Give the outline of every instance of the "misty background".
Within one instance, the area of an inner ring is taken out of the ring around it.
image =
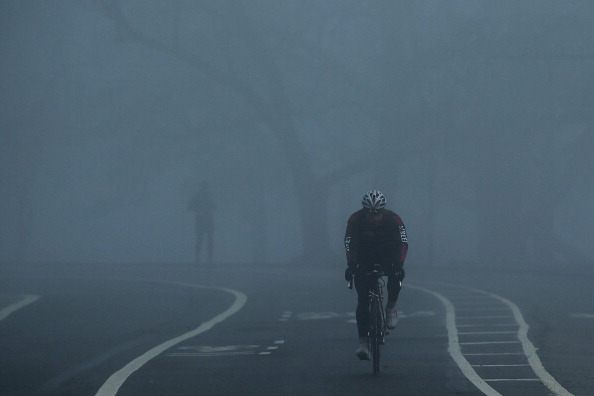
[[[589,0],[472,1],[468,0],[350,1],[287,0],[213,1],[24,1],[4,0],[0,6],[0,260],[4,263],[87,262],[182,263],[193,261],[193,218],[186,205],[203,181],[209,182],[215,204],[214,262],[295,263],[302,265],[335,265],[343,260],[342,241],[348,215],[359,208],[362,194],[372,187],[385,192],[389,207],[401,215],[409,231],[411,265],[558,268],[591,271],[593,259],[594,197],[594,122],[594,3]]]

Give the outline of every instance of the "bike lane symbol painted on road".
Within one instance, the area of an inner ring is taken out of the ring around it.
[[[166,356],[175,357],[192,357],[200,356],[204,357],[219,356],[254,355],[261,346],[259,345],[229,345],[219,346],[197,345],[189,345],[187,346],[180,346],[173,352],[167,354]]]
[[[279,350],[285,343],[285,339],[277,339],[268,344],[260,345],[255,344],[237,345],[220,345],[216,346],[202,345],[187,345],[176,348],[175,351],[169,353],[165,356],[172,357],[209,357],[230,356],[253,355],[269,355]]]

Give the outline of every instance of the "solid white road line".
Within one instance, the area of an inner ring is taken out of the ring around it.
[[[122,368],[110,376],[97,392],[95,396],[115,396],[120,388],[130,375],[139,369],[148,362],[157,356],[176,345],[186,340],[196,336],[209,330],[219,323],[236,313],[244,306],[247,300],[247,296],[241,292],[225,288],[211,287],[180,282],[156,281],[149,281],[149,282],[170,284],[199,289],[207,289],[223,291],[231,294],[235,296],[235,300],[231,306],[222,312],[193,330],[158,345],[131,361]]]
[[[485,379],[485,381],[490,382],[498,382],[517,381],[521,381],[519,382],[528,381],[540,381],[540,379],[538,378],[509,378],[505,379]]]
[[[483,335],[502,334],[515,334],[518,332],[516,331],[470,331],[468,332],[460,332],[457,334],[462,335]]]
[[[10,315],[16,311],[38,300],[40,296],[36,295],[25,295],[21,300],[6,307],[0,310],[0,321],[6,319]]]
[[[518,335],[518,339],[521,341],[524,353],[527,357],[528,361],[534,372],[540,379],[546,387],[556,395],[565,396],[574,396],[559,383],[555,379],[544,367],[537,353],[537,349],[528,338],[527,335],[529,327],[524,319],[518,306],[509,300],[501,296],[478,289],[471,288],[471,290],[490,296],[504,303],[512,310],[515,320],[519,324]]]
[[[454,306],[447,298],[440,294],[431,290],[421,287],[408,284],[405,286],[414,289],[433,295],[442,302],[446,310],[446,324],[449,343],[448,350],[455,363],[456,363],[466,378],[470,381],[484,394],[488,396],[500,396],[502,395],[490,386],[479,376],[471,365],[462,354],[460,345],[458,341],[458,335],[456,326],[456,322]]]
[[[529,364],[474,364],[471,366],[476,367],[529,367]]]
[[[495,356],[514,355],[524,355],[524,353],[520,352],[488,352],[484,353],[464,353],[464,356]]]
[[[594,319],[594,314],[586,313],[571,313],[570,316],[574,318],[590,319]]]
[[[194,352],[185,353],[181,352],[177,353],[171,353],[164,356],[171,357],[221,357],[245,355],[253,355],[257,353],[254,351],[238,351],[234,352],[229,352],[207,353],[192,353]]]
[[[498,323],[493,324],[489,323],[481,323],[479,324],[458,324],[457,327],[509,327],[513,326],[517,327],[519,325],[516,323],[504,323],[496,324]]]
[[[481,345],[500,344],[518,344],[521,342],[517,340],[513,340],[515,341],[491,341],[471,342],[460,342],[460,345]]]

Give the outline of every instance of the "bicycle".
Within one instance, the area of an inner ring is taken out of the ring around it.
[[[371,356],[373,374],[376,375],[380,372],[380,346],[385,344],[385,336],[389,334],[389,330],[387,329],[386,314],[383,302],[383,290],[385,283],[383,277],[388,275],[382,271],[378,265],[374,265],[372,269],[366,272],[364,276],[370,277],[370,281],[373,285],[369,290],[369,314],[368,346]],[[352,278],[348,287],[352,289],[353,283]]]

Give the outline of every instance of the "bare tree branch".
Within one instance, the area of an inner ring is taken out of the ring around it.
[[[190,51],[175,43],[167,43],[145,34],[134,27],[122,11],[119,0],[110,0],[103,2],[106,15],[114,22],[116,29],[123,39],[128,39],[154,50],[176,59],[200,71],[218,83],[229,88],[253,103],[265,107],[263,99],[258,96],[255,90],[235,75],[230,73],[226,73],[198,56]]]

